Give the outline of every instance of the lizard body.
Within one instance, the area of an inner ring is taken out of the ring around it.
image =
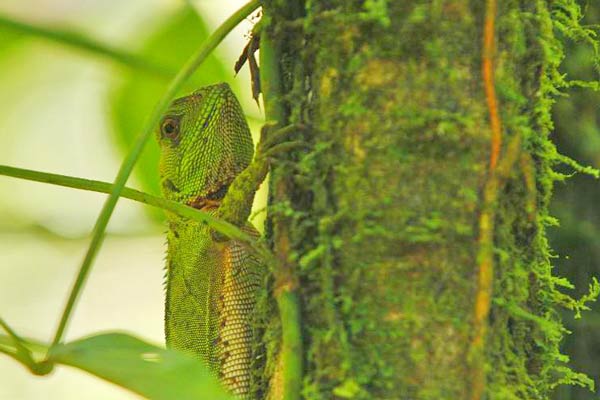
[[[233,393],[243,398],[249,398],[251,385],[253,363],[255,359],[252,322],[259,290],[263,285],[266,269],[254,254],[249,245],[236,240],[217,240],[207,225],[169,214],[165,322],[166,341],[168,346],[191,354],[205,361],[209,367]],[[257,237],[258,233],[247,221],[255,191],[266,175],[268,166],[259,160],[251,163],[254,149],[249,129],[240,105],[227,84],[217,84],[200,89],[188,96],[175,100],[163,118],[157,135],[161,150],[160,168],[162,189],[165,197],[203,210],[237,225],[248,234]]]

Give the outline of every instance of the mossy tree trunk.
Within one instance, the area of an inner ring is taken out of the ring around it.
[[[551,166],[562,160],[547,137],[552,128],[550,109],[556,88],[566,84],[556,70],[563,54],[555,30],[557,23],[579,29],[570,16],[577,10],[571,0],[519,0],[493,1],[443,0],[425,1],[271,0],[264,3],[266,34],[280,67],[264,85],[268,112],[283,124],[303,123],[302,135],[312,148],[280,158],[274,170],[271,210],[273,245],[293,269],[300,299],[305,366],[302,395],[310,399],[354,398],[365,399],[546,399],[557,383],[587,383],[586,378],[567,369],[558,348],[564,332],[556,309],[561,306],[576,308],[580,304],[557,291],[562,281],[552,275],[544,225],[548,224],[547,207],[555,174]]]

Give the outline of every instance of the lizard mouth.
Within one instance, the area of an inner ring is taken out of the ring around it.
[[[197,196],[188,201],[187,205],[197,209],[202,210],[206,208],[218,207],[221,201],[225,196],[228,190],[230,184],[228,183],[222,185],[215,190],[210,191],[206,194],[199,196]]]

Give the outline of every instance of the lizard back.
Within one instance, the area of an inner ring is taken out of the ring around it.
[[[252,373],[251,369],[255,356],[253,314],[255,310],[257,294],[264,282],[264,268],[254,256],[246,244],[234,240],[221,243],[210,240],[200,240],[211,238],[207,226],[188,222],[172,225],[168,233],[167,278],[167,291],[165,315],[165,327],[167,344],[172,348],[178,349],[203,359],[216,376],[235,394],[244,395],[250,393]],[[258,232],[248,224],[243,230],[250,234],[258,237]]]

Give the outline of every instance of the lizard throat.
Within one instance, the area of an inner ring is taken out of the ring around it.
[[[216,190],[209,193],[205,195],[198,196],[188,201],[188,205],[192,207],[197,209],[202,210],[209,208],[218,208],[221,202],[228,190],[230,184],[225,184]]]

